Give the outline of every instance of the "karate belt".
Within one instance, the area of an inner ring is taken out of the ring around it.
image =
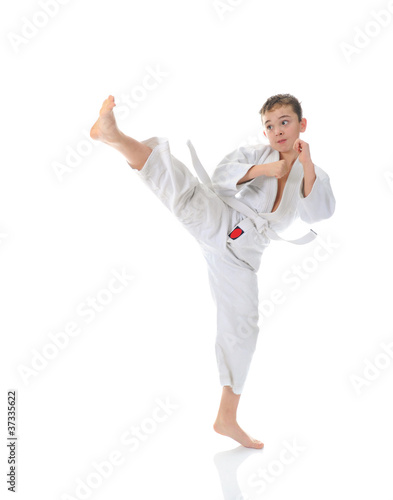
[[[246,219],[242,220],[236,228],[229,235],[232,239],[236,239],[253,226],[260,232],[265,234],[269,239],[284,241],[299,245],[309,243],[317,237],[317,233],[311,229],[310,229],[308,233],[301,237],[293,240],[288,240],[281,237],[269,226],[269,221],[261,216],[260,214],[239,200],[235,197],[218,196],[219,198],[232,208],[246,216]],[[189,147],[194,168],[202,183],[204,184],[213,191],[214,191],[211,179],[201,163],[196,153],[195,149],[190,140],[187,140],[187,146]],[[242,232],[236,231],[236,229],[240,229]]]

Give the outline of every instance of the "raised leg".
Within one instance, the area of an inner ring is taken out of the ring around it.
[[[115,105],[114,98],[111,94],[103,103],[97,120],[91,129],[90,135],[93,139],[98,140],[112,147],[120,152],[126,159],[133,169],[141,170],[146,162],[153,149],[122,133],[118,128],[113,111]]]

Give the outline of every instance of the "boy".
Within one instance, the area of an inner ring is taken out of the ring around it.
[[[118,129],[113,112],[115,104],[113,95],[103,102],[99,117],[90,132],[91,137],[107,144],[119,151],[141,179],[197,240],[201,247],[207,263],[210,287],[217,309],[216,355],[222,392],[218,414],[213,427],[216,432],[232,438],[245,447],[263,448],[263,443],[249,436],[237,423],[236,415],[240,397],[255,349],[258,333],[258,292],[257,273],[263,251],[269,245],[270,239],[280,239],[276,232],[284,230],[298,217],[309,224],[328,218],[334,213],[335,201],[327,174],[312,162],[308,143],[299,138],[300,133],[306,130],[307,123],[298,100],[289,94],[279,94],[268,99],[260,110],[265,135],[271,146],[261,145],[241,147],[228,155],[221,161],[210,180],[200,163],[193,148],[189,142],[194,165],[204,183],[200,182],[184,165],[171,154],[167,138],[155,137],[139,142],[125,135]],[[315,237],[315,233],[302,238],[294,243],[304,243]]]

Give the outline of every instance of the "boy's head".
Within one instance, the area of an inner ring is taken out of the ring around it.
[[[292,150],[294,142],[299,138],[300,133],[306,131],[307,121],[302,115],[302,110],[300,102],[293,96],[289,94],[279,94],[271,97],[266,101],[259,112],[260,113],[264,129],[263,132],[269,141],[272,148],[282,152],[287,152]]]

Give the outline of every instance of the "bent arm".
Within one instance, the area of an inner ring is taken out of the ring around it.
[[[254,167],[262,166],[262,162],[266,159],[270,151],[270,147],[263,145],[257,146],[249,146],[241,147],[225,156],[216,168],[212,176],[212,183],[214,190],[218,195],[229,196],[234,196],[243,188],[242,184],[255,178],[255,170],[250,175],[249,171]]]
[[[273,163],[261,164],[252,166],[247,172],[245,176],[240,179],[237,183],[238,185],[263,175],[268,176],[274,176],[273,172],[274,168],[278,166],[280,162],[278,161]]]
[[[316,177],[311,186],[311,190],[307,193],[308,187],[306,187],[306,179],[305,175],[303,181],[301,184],[299,192],[298,212],[301,219],[302,220],[307,223],[314,223],[331,217],[334,213],[336,204],[334,195],[331,186],[329,177],[323,170],[316,166],[315,167],[315,173]]]

